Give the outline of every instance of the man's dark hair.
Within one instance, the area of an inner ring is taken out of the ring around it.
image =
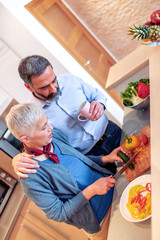
[[[47,66],[51,66],[53,68],[50,62],[45,58],[41,56],[37,55],[31,55],[33,56],[29,56],[21,60],[19,65],[18,70],[20,76],[27,84],[32,85],[31,78],[31,77],[36,76],[38,76],[42,74],[45,70]]]

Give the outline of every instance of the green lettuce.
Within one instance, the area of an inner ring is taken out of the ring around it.
[[[140,79],[140,80],[135,82],[131,82],[129,83],[127,88],[124,90],[126,91],[120,92],[120,95],[123,100],[123,104],[126,106],[132,106],[134,105],[134,101],[137,99],[139,99],[138,94],[137,96],[137,91],[138,83],[141,82],[142,82],[149,86],[150,85],[149,80],[150,79]]]

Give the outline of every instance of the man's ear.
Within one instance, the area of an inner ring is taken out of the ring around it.
[[[26,136],[21,136],[19,139],[21,142],[25,144],[25,143],[29,143],[31,140]]]
[[[29,84],[25,83],[24,82],[25,87],[30,91],[33,92],[33,90],[31,86]]]

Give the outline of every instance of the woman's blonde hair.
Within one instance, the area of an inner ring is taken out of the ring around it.
[[[6,117],[6,123],[8,128],[15,137],[19,139],[23,135],[32,137],[33,135],[34,130],[36,126],[37,121],[39,120],[44,112],[42,108],[32,103],[27,103],[23,104],[18,104],[12,107]]]

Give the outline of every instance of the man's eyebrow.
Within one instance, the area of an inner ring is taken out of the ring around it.
[[[40,89],[43,89],[48,87],[50,84],[46,85],[42,87],[38,88]],[[52,82],[53,83],[56,81],[57,77],[56,75]]]

